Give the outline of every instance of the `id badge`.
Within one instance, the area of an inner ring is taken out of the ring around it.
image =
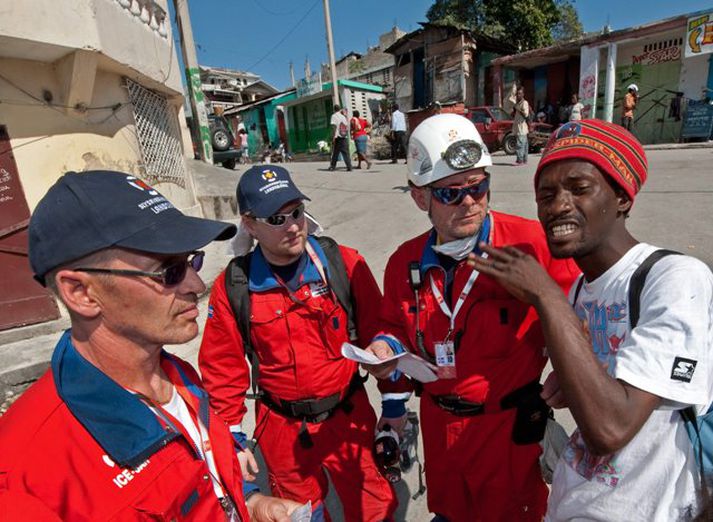
[[[455,379],[456,377],[455,350],[453,340],[434,344],[436,358],[437,370],[437,375],[439,379]]]

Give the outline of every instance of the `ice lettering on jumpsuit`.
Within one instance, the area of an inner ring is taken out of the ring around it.
[[[121,489],[134,479],[134,476],[142,472],[150,463],[150,458],[140,464],[134,469],[126,468],[122,469],[112,480],[117,487]],[[111,467],[115,467],[115,463],[106,455],[103,455],[103,459],[104,463]]]

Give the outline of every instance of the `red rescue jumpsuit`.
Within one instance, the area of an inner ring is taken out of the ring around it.
[[[214,491],[209,469],[184,434],[159,421],[146,405],[87,362],[70,346],[58,357],[61,342],[53,357],[52,366],[0,419],[0,520],[60,521],[139,520],[215,521],[226,520],[226,514]],[[220,481],[225,492],[233,499],[239,521],[249,521],[243,497],[242,476],[234,442],[224,422],[208,408],[208,398],[194,369],[176,357],[166,354],[162,358],[162,365],[170,380],[184,391],[182,395],[192,416],[199,415],[207,428]],[[132,454],[131,463],[121,463],[121,454]]]
[[[346,390],[357,369],[357,364],[341,356],[341,343],[348,341],[346,313],[323,282],[314,264],[309,261],[294,296],[305,304],[295,303],[275,277],[258,247],[252,254],[249,278],[252,344],[259,359],[259,388],[279,400],[288,401],[323,398]],[[339,406],[326,421],[306,424],[313,447],[304,447],[298,440],[303,421],[274,412],[259,400],[256,404],[256,427],[254,436],[258,441],[268,468],[272,494],[302,502],[311,500],[314,509],[323,509],[322,503],[328,491],[327,470],[344,507],[346,520],[373,521],[388,519],[395,511],[396,501],[392,487],[379,472],[372,455],[376,418],[365,391],[362,386],[349,399],[353,407],[348,413]],[[215,282],[210,297],[210,309],[199,354],[199,366],[213,405],[233,429],[240,424],[246,411],[245,396],[250,384],[249,370],[241,337],[226,293],[225,278],[222,273]],[[365,261],[355,250],[340,246],[356,311],[356,320],[360,346],[368,345],[376,328],[381,298],[379,289]],[[313,237],[308,239],[326,269],[326,257]]]
[[[456,378],[425,384],[420,402],[429,511],[446,517],[451,522],[541,520],[546,508],[547,489],[541,477],[538,461],[541,452],[539,444],[515,445],[510,439],[516,413],[513,409],[467,417],[454,415],[437,405],[431,397],[446,395],[459,396],[465,400],[490,406],[498,405],[504,395],[540,377],[545,364],[544,341],[535,309],[516,299],[492,279],[481,274],[470,291],[456,319],[454,334],[461,336],[456,355]],[[427,352],[433,357],[434,343],[445,340],[449,327],[449,320],[439,306],[429,283],[431,278],[444,295],[444,273],[431,246],[436,234],[432,231],[406,242],[391,256],[385,271],[381,332],[393,335],[417,355],[414,292],[409,283],[408,268],[410,262],[420,261],[423,284],[419,292],[419,318]],[[534,256],[564,289],[568,289],[579,271],[572,262],[551,259],[540,223],[515,216],[491,212],[490,244],[497,246],[513,245]],[[473,269],[463,261],[456,266],[449,305],[452,309]],[[381,385],[382,390],[399,391],[399,385]]]

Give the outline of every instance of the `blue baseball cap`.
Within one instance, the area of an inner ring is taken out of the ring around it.
[[[287,203],[297,200],[310,200],[294,184],[288,171],[281,166],[265,165],[254,166],[244,172],[237,186],[237,197],[240,214],[250,214],[256,217],[265,218],[274,214]]]
[[[135,176],[125,173],[109,171],[88,171],[83,173],[67,172],[52,186],[35,208],[29,223],[29,258],[35,279],[44,285],[45,275],[54,268],[106,248],[120,247],[150,253],[171,255],[194,251],[215,240],[230,239],[236,232],[235,225],[207,219],[186,216],[156,190]]]

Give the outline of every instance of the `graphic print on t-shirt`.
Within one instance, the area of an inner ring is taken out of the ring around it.
[[[575,311],[580,319],[588,325],[593,351],[609,375],[614,376],[617,353],[626,336],[628,327],[628,316],[627,303],[621,302],[607,305],[596,300],[588,301],[584,298]],[[621,477],[614,455],[602,456],[592,455],[588,450],[579,430],[575,430],[563,454],[563,458],[570,467],[587,480],[592,480],[615,488]]]

